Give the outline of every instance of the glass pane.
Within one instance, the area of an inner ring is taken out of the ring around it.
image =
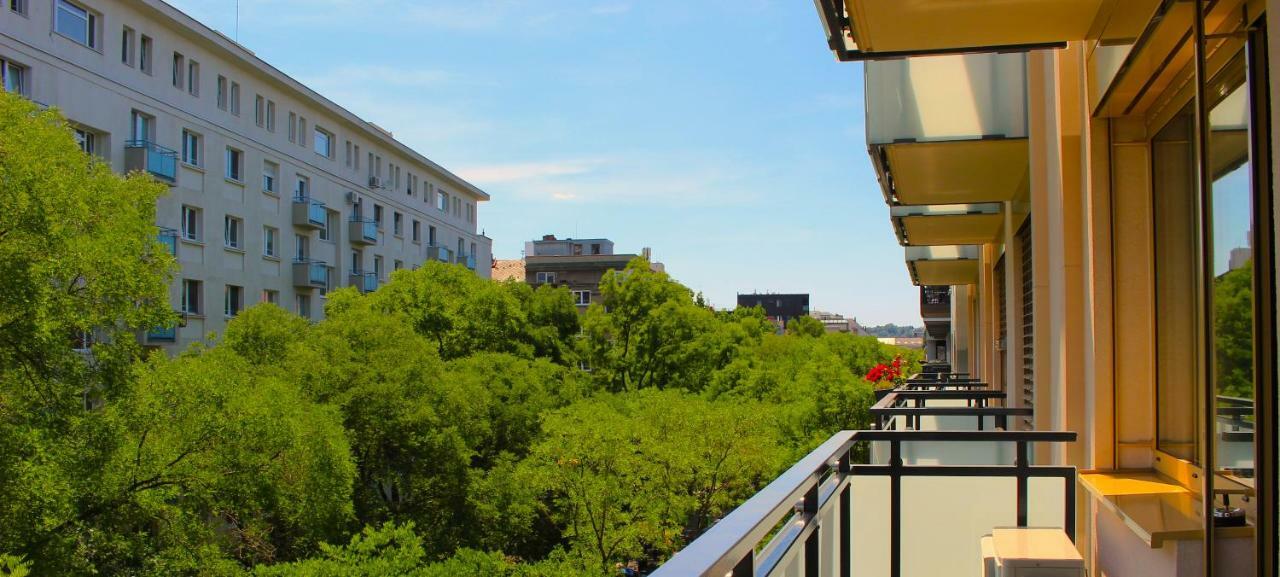
[[[1181,459],[1197,462],[1199,432],[1199,344],[1197,296],[1201,284],[1197,273],[1199,228],[1198,223],[1194,115],[1192,105],[1187,105],[1152,140],[1154,245],[1156,284],[1156,357],[1158,449]]]

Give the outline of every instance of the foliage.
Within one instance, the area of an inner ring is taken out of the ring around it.
[[[1253,356],[1253,304],[1252,261],[1248,261],[1244,266],[1227,272],[1213,280],[1214,333],[1214,346],[1217,394],[1233,397],[1251,399],[1254,395]]]
[[[825,327],[822,322],[812,317],[806,316],[801,316],[790,320],[787,324],[786,330],[787,334],[801,336],[813,337],[815,338],[823,336],[826,332]]]

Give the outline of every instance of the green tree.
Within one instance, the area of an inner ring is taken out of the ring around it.
[[[792,319],[788,322],[786,330],[787,334],[808,337],[822,337],[825,333],[825,326],[818,320],[812,317],[806,316],[801,316]]]
[[[1254,395],[1253,354],[1253,308],[1252,261],[1248,261],[1245,266],[1226,272],[1213,280],[1213,300],[1214,316],[1213,320],[1216,387],[1219,394],[1234,397],[1252,399]]]

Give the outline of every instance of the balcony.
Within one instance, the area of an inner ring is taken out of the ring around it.
[[[436,245],[428,245],[426,249],[427,251],[426,259],[448,263],[454,262],[453,252],[447,247]]]
[[[867,143],[887,202],[891,205],[940,205],[994,203],[1013,199],[1024,189],[1029,170],[1026,55],[1021,53],[931,56],[868,62],[865,67]]]
[[[177,342],[179,328],[186,326],[186,317],[185,313],[179,312],[175,312],[175,319],[173,324],[154,327],[143,332],[142,335],[142,344],[145,346],[160,346],[173,344]]]
[[[456,257],[456,264],[461,264],[474,271],[476,264],[475,254],[467,254],[459,253]]]
[[[166,247],[168,253],[176,259],[178,255],[178,231],[174,229],[165,227],[159,227],[159,231],[157,235],[157,241]]]
[[[298,288],[322,288],[328,286],[328,269],[326,263],[322,261],[307,259],[295,259],[292,266],[293,285]]]
[[[951,312],[951,286],[921,286],[920,306],[921,316],[925,319],[949,319]]]
[[[376,220],[354,216],[349,219],[349,234],[352,244],[371,245],[377,244],[378,240],[378,233]]]
[[[971,245],[959,246],[926,246],[920,247],[910,246],[905,248],[905,255],[910,275],[914,284],[922,286],[927,285],[965,285],[977,283],[979,270],[979,247]]]
[[[125,168],[127,172],[138,171],[143,171],[171,185],[176,184],[177,176],[177,155],[175,151],[146,140],[127,140],[125,144]]]
[[[359,270],[352,270],[349,275],[349,286],[355,287],[362,293],[369,293],[378,289],[379,281],[377,274],[373,272],[366,272]]]
[[[979,204],[938,205],[899,205],[890,207],[891,221],[900,244],[907,246],[966,245],[1000,242],[1004,216],[999,203],[983,203]]]
[[[317,229],[327,227],[327,209],[325,203],[306,196],[294,196],[292,206],[292,222],[297,227]]]

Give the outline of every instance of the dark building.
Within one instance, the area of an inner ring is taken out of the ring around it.
[[[809,294],[794,294],[752,293],[752,294],[737,294],[737,307],[753,307],[758,306],[763,308],[767,317],[778,325],[780,330],[784,330],[787,324],[792,318],[809,315]]]

